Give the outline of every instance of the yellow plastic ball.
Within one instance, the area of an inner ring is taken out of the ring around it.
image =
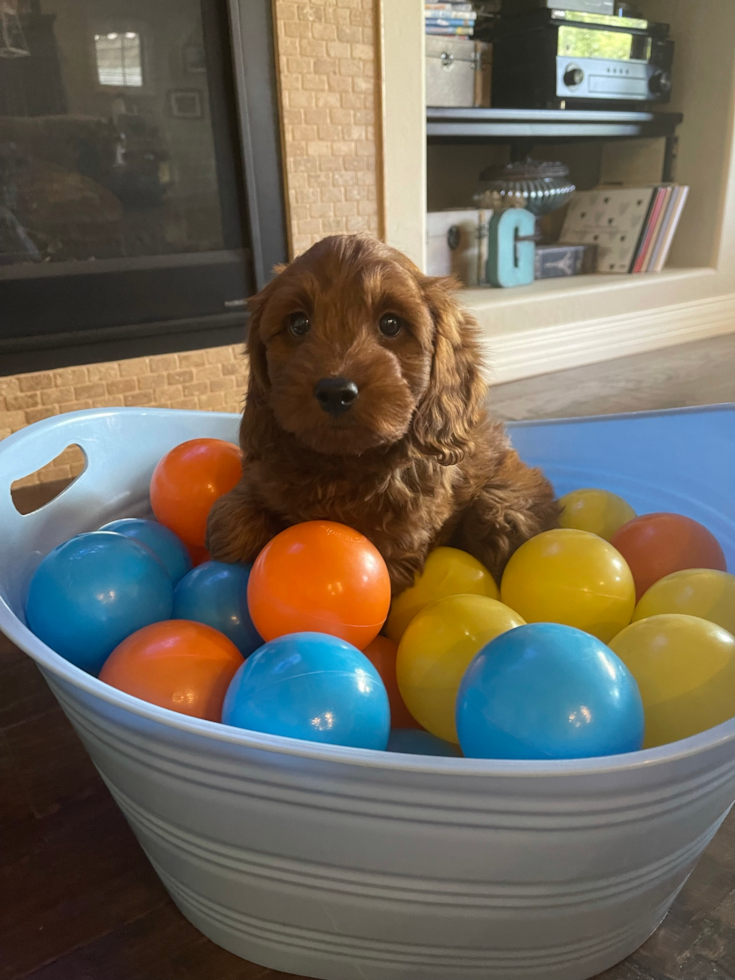
[[[412,716],[431,733],[450,742],[458,743],[455,721],[455,703],[461,679],[473,658],[486,643],[510,629],[524,624],[524,620],[511,609],[494,599],[478,595],[456,595],[438,601],[424,608],[410,623],[400,642],[396,662],[396,675],[401,694]]]
[[[616,549],[600,537],[589,532],[572,529],[554,529],[531,538],[516,551],[507,564],[501,583],[501,600],[529,622],[555,622],[578,628],[607,642],[630,622],[635,604],[635,585],[628,565]]]
[[[726,572],[712,569],[686,569],[669,574],[652,585],[639,600],[633,615],[633,623],[655,615],[676,613],[698,617],[716,624],[735,635],[735,576]]]
[[[439,547],[430,553],[421,574],[416,577],[415,584],[407,589],[393,600],[385,631],[394,642],[399,642],[411,620],[430,603],[454,595],[476,594],[499,600],[499,590],[490,572],[476,559],[464,551],[449,547]]]
[[[633,623],[615,637],[609,646],[626,665],[638,683],[645,710],[645,727],[644,748],[654,747],[691,736],[726,721],[735,715],[735,638],[721,627],[704,619],[680,614],[656,615]]]
[[[587,531],[598,535],[608,541],[621,526],[637,516],[633,508],[622,498],[608,491],[594,488],[583,488],[566,494],[559,501],[563,508],[559,521],[562,528],[569,528]]]

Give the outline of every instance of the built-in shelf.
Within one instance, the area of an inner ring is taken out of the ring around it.
[[[503,142],[532,139],[575,140],[657,137],[670,137],[675,135],[677,126],[684,120],[682,113],[670,112],[495,109],[489,108],[449,108],[427,107],[427,137],[430,142]]]

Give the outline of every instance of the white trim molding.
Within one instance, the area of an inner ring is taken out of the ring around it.
[[[495,336],[486,327],[483,331],[483,347],[488,366],[488,377],[496,384],[520,379],[732,333],[735,347],[735,292],[725,295],[639,312],[581,321],[558,326],[548,325],[535,329]]]

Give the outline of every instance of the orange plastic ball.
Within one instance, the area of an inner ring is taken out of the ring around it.
[[[185,620],[169,620],[150,625],[135,632],[116,647],[103,666],[98,678],[118,689],[159,706],[188,715],[213,721],[220,721],[224,698],[234,674],[244,661],[238,649],[224,634],[206,625]]]
[[[396,673],[396,661],[398,646],[394,641],[379,634],[365,649],[364,653],[379,673],[387,691],[390,705],[391,723],[391,728],[422,728],[413,717],[406,706],[397,684]]]
[[[185,442],[175,447],[160,460],[155,469],[150,483],[150,500],[153,511],[158,521],[171,529],[188,545],[204,548],[207,519],[213,503],[237,484],[242,474],[242,457],[238,447],[226,441],[212,438],[201,438]]]
[[[727,571],[726,560],[721,546],[708,529],[693,519],[673,513],[652,513],[638,516],[621,527],[611,539],[611,543],[623,556],[631,569],[636,587],[636,602],[656,582],[665,576],[677,571],[694,568],[703,568]]]
[[[383,558],[371,542],[360,533],[342,524],[328,521],[310,521],[287,528],[268,543],[255,560],[248,584],[248,601],[251,617],[258,632],[267,641],[286,634],[307,631],[327,633],[338,636],[362,650],[376,637],[388,614],[391,594],[389,574]]]

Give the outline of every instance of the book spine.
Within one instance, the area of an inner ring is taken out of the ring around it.
[[[466,27],[443,27],[427,25],[425,29],[425,33],[431,35],[465,37],[470,38],[474,31],[474,28]]]
[[[681,216],[685,204],[688,196],[689,190],[689,186],[684,186],[677,189],[680,191],[669,227],[666,231],[665,240],[663,244],[653,272],[661,272],[665,266]]]
[[[425,10],[425,20],[438,20],[461,24],[472,22],[476,21],[476,14],[473,12],[467,12],[433,11]]]
[[[660,187],[654,193],[648,214],[642,228],[641,233],[632,266],[629,271],[633,273],[637,273],[641,271],[642,265],[642,258],[650,241],[653,225],[658,215],[658,211],[660,207],[665,189]]]
[[[426,18],[424,23],[428,26],[438,26],[455,28],[462,27],[473,27],[475,21],[463,18],[452,19],[435,17],[436,18]]]
[[[461,13],[462,12],[474,12],[471,3],[425,3],[425,12],[434,11],[449,11]]]
[[[661,216],[651,248],[648,255],[644,271],[649,272],[653,271],[656,262],[660,253],[662,245],[678,199],[678,186],[672,186],[668,197],[662,210]]]
[[[653,224],[648,244],[641,258],[641,272],[647,272],[650,264],[654,249],[659,241],[664,218],[675,188],[672,186],[666,186],[664,191],[658,212]]]

